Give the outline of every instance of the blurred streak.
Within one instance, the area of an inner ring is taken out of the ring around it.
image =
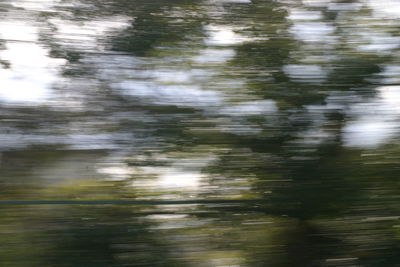
[[[373,11],[373,14],[377,17],[379,17],[385,19],[395,19],[399,17],[400,15],[400,4],[398,1],[392,0],[388,0],[381,3],[377,3],[376,1],[370,0],[366,1],[369,6]]]
[[[21,104],[25,103],[30,104],[42,104],[50,98],[52,91],[50,87],[58,78],[60,69],[67,62],[63,59],[53,59],[48,56],[48,50],[37,44],[39,36],[37,28],[23,22],[9,21],[3,22],[0,31],[1,37],[8,41],[5,44],[6,49],[0,52],[1,59],[7,62],[6,68],[0,69],[0,78],[2,82],[2,89],[0,92],[0,100],[13,104]]]
[[[398,123],[400,116],[399,108],[400,100],[400,86],[383,86],[376,89],[379,93],[377,98],[378,99],[368,103],[362,103],[354,105],[352,108],[353,113],[357,114],[358,120],[348,123],[344,128],[344,134],[345,144],[349,146],[368,147],[376,147],[382,144],[398,134],[399,134],[399,123]]]
[[[322,69],[319,65],[287,65],[283,67],[283,71],[291,78],[294,80],[306,82],[319,83],[324,82],[324,80],[328,77],[327,72]]]
[[[332,40],[334,31],[335,31],[335,27],[324,22],[299,22],[295,23],[291,29],[291,33],[295,36],[296,39],[306,42],[324,42]]]
[[[241,36],[239,34],[235,33],[235,29],[233,27],[218,25],[207,25],[209,26],[205,27],[206,32],[208,32],[209,36],[205,41],[207,45],[224,46],[237,44],[243,42],[247,40],[252,40]]]
[[[3,215],[0,219],[0,266],[386,266],[397,266],[400,261],[398,250],[400,239],[398,178],[400,113],[399,3],[393,0],[380,1],[360,0],[270,0],[129,1],[121,0],[4,0],[0,5],[0,206]]]

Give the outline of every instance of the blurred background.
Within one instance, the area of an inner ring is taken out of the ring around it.
[[[400,266],[400,164],[400,2],[395,0],[18,0],[1,0],[0,8],[0,266],[229,266],[234,267],[261,266]],[[76,201],[141,201],[134,205],[106,204],[54,204],[57,200]],[[39,204],[14,205],[6,201],[38,201],[49,201]],[[172,206],[153,201],[177,201]]]

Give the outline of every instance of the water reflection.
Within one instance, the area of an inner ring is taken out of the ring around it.
[[[1,201],[0,238],[5,247],[0,252],[0,265],[103,266],[125,265],[140,266],[395,266],[399,262],[398,185],[399,85],[400,75],[399,64],[398,7],[396,2],[312,0],[292,1],[221,0],[209,1],[147,1],[41,0],[19,1],[11,0],[0,4],[0,151],[0,187],[2,200],[138,200],[137,205],[98,205],[52,204],[11,206]],[[167,205],[153,200],[178,201]]]

